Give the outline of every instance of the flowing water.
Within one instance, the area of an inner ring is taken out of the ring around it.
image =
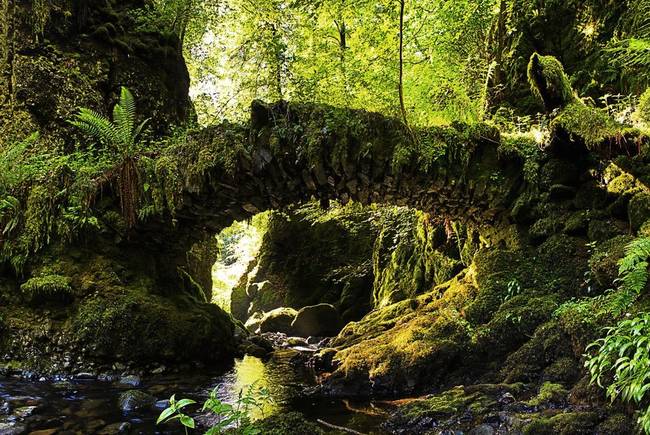
[[[273,400],[252,414],[256,418],[284,411],[300,411],[312,422],[318,419],[366,433],[381,434],[379,426],[383,420],[382,410],[369,403],[354,403],[347,401],[323,399],[314,400],[305,398],[301,393],[313,383],[314,376],[305,369],[292,365],[290,361],[295,352],[289,350],[277,351],[267,362],[248,356],[235,362],[234,367],[225,374],[213,375],[202,373],[162,376],[145,379],[136,388],[116,382],[102,382],[94,380],[72,380],[60,382],[42,382],[0,377],[0,434],[27,433],[35,432],[39,435],[58,434],[107,434],[118,433],[120,428],[128,434],[185,433],[179,426],[156,426],[155,419],[166,406],[166,401],[173,393],[178,398],[191,398],[201,403],[215,387],[221,400],[232,402],[242,389],[254,384],[268,389]],[[155,406],[140,411],[122,412],[118,404],[119,395],[130,389],[137,389],[154,396],[158,401]]]

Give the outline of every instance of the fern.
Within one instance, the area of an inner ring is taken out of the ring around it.
[[[81,108],[75,118],[69,122],[119,155],[120,159],[116,167],[108,169],[105,173],[104,178],[116,179],[122,213],[130,228],[134,226],[137,218],[137,211],[140,194],[140,186],[139,175],[135,159],[142,152],[142,147],[138,140],[149,119],[136,126],[136,107],[135,100],[132,94],[126,87],[121,87],[119,103],[113,107],[113,119],[111,120],[99,113],[86,108]]]
[[[619,262],[619,277],[616,282],[619,284],[619,291],[621,295],[619,306],[617,306],[614,315],[620,315],[637,298],[646,286],[648,281],[648,270],[650,255],[650,238],[644,237],[633,241],[626,247],[626,255]]]
[[[136,111],[136,107],[134,98],[132,94],[125,86],[121,88],[119,103],[115,105],[113,112],[113,119],[112,121],[98,112],[85,108],[80,108],[78,113],[73,120],[68,122],[77,127],[83,132],[99,141],[103,144],[114,148],[114,150],[124,157],[133,157],[138,150],[136,149],[137,141],[142,131],[150,119],[145,120],[139,125],[135,127]]]

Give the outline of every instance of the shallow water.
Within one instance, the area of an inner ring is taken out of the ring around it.
[[[38,434],[77,434],[114,433],[119,424],[128,423],[128,434],[185,433],[179,426],[155,426],[155,419],[166,405],[163,401],[148,410],[123,413],[118,407],[118,396],[128,389],[138,389],[150,394],[160,401],[167,399],[173,394],[178,398],[191,398],[201,402],[216,388],[221,400],[232,402],[241,390],[253,385],[267,387],[273,400],[265,404],[264,409],[253,411],[253,417],[258,418],[282,411],[301,411],[309,419],[315,421],[319,419],[366,433],[380,434],[379,426],[383,420],[382,410],[369,403],[355,403],[347,401],[323,399],[311,400],[301,395],[304,389],[313,383],[313,376],[308,370],[290,365],[292,351],[277,351],[268,362],[249,356],[235,362],[234,367],[225,374],[213,375],[202,373],[145,378],[140,386],[135,388],[108,382],[75,380],[59,383],[28,381],[10,378],[0,378],[0,433],[27,433],[46,430]]]

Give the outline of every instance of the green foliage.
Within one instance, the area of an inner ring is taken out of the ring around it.
[[[136,109],[134,97],[126,87],[121,87],[119,102],[113,108],[113,121],[94,111],[86,108],[81,108],[75,118],[69,122],[94,139],[114,153],[118,159],[116,165],[106,171],[105,175],[107,180],[116,179],[122,212],[128,226],[133,227],[137,220],[138,208],[141,194],[140,175],[135,159],[144,151],[144,144],[138,140],[149,119],[136,126]]]
[[[607,54],[611,56],[615,65],[621,68],[624,77],[637,87],[647,87],[650,83],[650,74],[648,70],[650,63],[650,0],[645,0],[629,1],[628,9],[623,21],[624,25],[621,39],[612,39],[607,48]]]
[[[398,53],[399,3],[391,0],[350,2],[337,0],[287,2],[280,0],[227,0],[210,12],[206,32],[187,37],[185,47],[201,122],[246,117],[251,99],[287,99],[330,104],[339,107],[362,108],[391,115],[400,113],[397,89],[399,58]],[[427,125],[447,122],[451,120],[477,121],[483,112],[486,80],[493,70],[485,44],[494,14],[494,0],[440,2],[433,5],[430,0],[406,1],[404,37],[404,89],[406,105],[414,125]]]
[[[606,388],[607,396],[613,401],[619,398],[626,402],[633,402],[640,406],[646,402],[648,398],[647,392],[650,388],[650,313],[641,313],[636,317],[624,320],[614,327],[607,328],[607,336],[600,339],[588,346],[587,351],[592,351],[585,364],[591,374],[591,382],[596,384],[603,388],[605,383],[609,384]],[[638,422],[646,434],[650,432],[650,407],[646,407],[641,413]]]
[[[644,123],[648,126],[650,126],[650,87],[641,96],[635,113],[635,117],[640,121]]]
[[[646,286],[648,279],[648,268],[650,257],[650,238],[642,237],[631,242],[626,249],[626,255],[619,263],[619,281],[621,290],[636,296],[640,295]]]
[[[210,394],[209,398],[205,401],[201,410],[210,412],[217,418],[216,422],[204,435],[217,435],[229,433],[232,427],[236,428],[235,433],[243,435],[257,435],[262,433],[252,420],[250,414],[253,408],[263,412],[264,404],[272,400],[268,389],[252,384],[247,388],[240,391],[237,398],[233,404],[226,403],[219,399],[216,387]],[[157,425],[178,419],[187,433],[188,428],[195,429],[195,420],[184,412],[184,408],[197,403],[189,399],[176,400],[175,395],[170,398],[170,406],[162,412],[157,421]]]
[[[616,326],[608,328],[606,337],[596,340],[587,347],[588,356],[585,364],[591,375],[591,381],[603,388],[605,383],[609,384],[606,389],[608,397],[613,401],[620,398],[624,401],[642,405],[647,399],[646,393],[650,388],[650,313],[639,313],[636,317],[619,322]],[[625,257],[619,261],[619,290],[612,295],[609,307],[615,317],[620,316],[641,293],[647,285],[650,254],[650,238],[639,238],[627,245]],[[650,406],[641,413],[638,421],[645,432],[650,434]]]
[[[156,424],[160,424],[169,422],[178,419],[181,424],[184,428],[186,433],[188,428],[193,429],[195,428],[195,424],[194,419],[184,413],[183,409],[190,405],[196,404],[196,401],[189,399],[176,400],[175,395],[171,395],[169,402],[169,407],[163,411],[157,419]]]
[[[80,108],[78,114],[69,123],[79,128],[83,132],[99,141],[103,145],[110,147],[124,158],[134,157],[140,151],[141,145],[137,141],[149,119],[145,120],[136,127],[136,109],[134,97],[126,87],[121,87],[119,102],[114,107],[112,121],[101,114],[86,108]]]

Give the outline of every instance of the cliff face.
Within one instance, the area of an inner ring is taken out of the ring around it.
[[[188,96],[189,78],[177,38],[170,34],[149,31],[146,23],[139,21],[135,12],[144,2],[103,0],[91,2],[85,0],[25,1],[4,0],[0,5],[2,16],[0,20],[0,90],[4,127],[3,141],[11,138],[11,133],[39,131],[50,136],[52,142],[72,145],[63,133],[71,131],[66,122],[79,106],[88,107],[106,114],[118,96],[120,86],[127,86],[133,91],[139,103],[142,115],[153,118],[154,132],[165,132],[173,124],[186,119],[192,113]]]
[[[0,347],[5,360],[18,360],[21,365],[48,372],[70,370],[79,363],[91,368],[115,361],[146,363],[192,360],[219,361],[230,358],[234,351],[233,324],[221,310],[207,303],[211,284],[209,271],[215,257],[213,236],[199,229],[180,233],[165,250],[164,236],[148,238],[149,244],[132,239],[119,216],[117,202],[111,187],[99,188],[92,201],[97,210],[98,224],[92,231],[82,231],[77,222],[69,227],[71,239],[61,240],[66,231],[54,231],[65,212],[72,169],[64,164],[48,172],[43,180],[14,192],[21,204],[22,236],[12,241],[0,238],[12,267],[5,263],[0,280],[1,320]],[[136,97],[140,119],[151,118],[149,135],[157,137],[193,115],[188,93],[189,78],[177,37],[138,18],[137,9],[145,6],[142,1],[86,0],[23,1],[3,0],[0,4],[0,151],[38,132],[40,136],[30,153],[65,155],[85,140],[68,122],[80,107],[88,107],[100,113],[109,113],[119,95],[121,85],[129,88]]]

